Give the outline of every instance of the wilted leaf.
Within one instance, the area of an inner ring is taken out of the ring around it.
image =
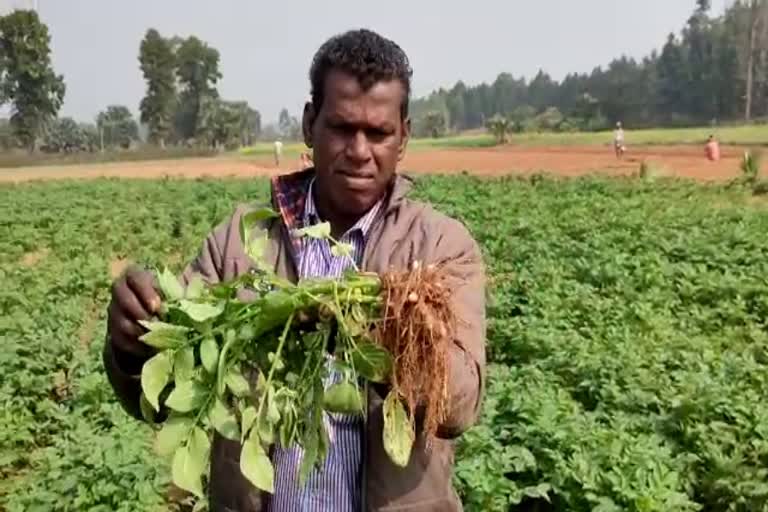
[[[141,379],[141,388],[148,402],[153,407],[155,411],[159,411],[159,396],[169,381],[172,373],[172,365],[171,358],[173,355],[173,351],[165,351],[157,354],[144,364],[142,368]]]
[[[165,402],[166,406],[175,411],[183,413],[189,412],[197,409],[203,405],[208,393],[207,389],[197,381],[185,381],[187,382],[178,383]]]
[[[150,331],[140,337],[140,340],[146,344],[159,349],[164,349],[175,348],[186,344],[187,338],[188,328],[157,321],[140,321],[139,323]]]
[[[216,340],[211,336],[203,339],[203,340],[200,346],[200,355],[202,364],[204,368],[209,374],[214,375],[217,370],[219,354],[219,349]]]
[[[179,309],[185,313],[193,321],[202,323],[215,318],[222,314],[224,310],[223,304],[214,304],[193,302],[188,300],[181,300],[179,303]]]
[[[186,347],[176,351],[173,364],[174,378],[177,384],[181,382],[191,380],[194,375],[194,363],[195,365],[194,350],[192,347]]]
[[[209,413],[209,418],[213,427],[225,438],[234,441],[240,440],[240,431],[238,423],[234,413],[230,411],[226,404],[218,397],[214,401]]]
[[[406,467],[409,461],[412,448],[415,438],[415,428],[398,396],[394,391],[390,391],[385,400],[383,406],[384,425],[383,432],[383,442],[385,450],[393,463],[401,467]]]
[[[177,448],[184,442],[193,425],[193,419],[189,417],[174,416],[170,418],[164,423],[155,440],[154,446],[159,455],[166,457],[174,453]]]
[[[358,344],[357,349],[352,352],[352,360],[356,371],[364,378],[372,382],[381,383],[386,381],[392,370],[392,358],[388,351],[382,347],[368,342]]]
[[[157,275],[158,284],[163,295],[167,301],[175,301],[184,297],[184,289],[176,276],[166,268],[162,272]]]
[[[346,414],[361,414],[363,410],[363,404],[361,395],[359,389],[354,385],[348,382],[343,382],[332,385],[324,394],[323,403],[324,408],[327,412]]]
[[[242,447],[240,459],[240,469],[242,474],[257,488],[270,493],[274,493],[274,469],[271,462],[268,457],[257,436],[252,433],[248,438]]]

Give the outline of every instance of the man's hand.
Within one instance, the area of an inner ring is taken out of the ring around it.
[[[139,267],[131,267],[119,278],[113,283],[111,300],[108,310],[108,321],[109,339],[116,357],[124,368],[132,373],[137,373],[140,369],[142,364],[154,354],[153,349],[138,339],[147,331],[139,324],[139,320],[148,320],[160,310],[161,299],[154,285],[154,278],[152,274]]]

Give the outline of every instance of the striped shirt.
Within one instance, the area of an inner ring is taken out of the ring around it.
[[[327,457],[322,466],[310,473],[304,487],[299,486],[298,475],[303,451],[297,446],[288,448],[276,447],[274,457],[276,474],[274,494],[269,508],[270,512],[356,512],[361,509],[362,439],[363,418],[356,416],[324,413],[323,421],[330,440]],[[304,237],[299,245],[298,266],[300,279],[321,277],[338,278],[353,264],[347,256],[333,257],[329,241]],[[363,252],[370,229],[382,206],[381,200],[337,241],[352,245],[352,257],[357,265],[361,264]],[[310,182],[305,198],[301,224],[305,227],[321,222],[313,197],[314,179]],[[340,379],[340,375],[332,371],[325,382],[326,388]],[[330,371],[332,359],[329,354],[328,366]]]

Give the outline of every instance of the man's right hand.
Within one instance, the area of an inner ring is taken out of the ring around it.
[[[109,339],[116,357],[131,373],[140,372],[141,365],[154,354],[153,349],[138,339],[147,331],[139,324],[139,320],[148,320],[160,310],[161,299],[155,287],[153,274],[139,267],[131,267],[119,278],[113,283],[111,301],[108,310],[108,321]]]

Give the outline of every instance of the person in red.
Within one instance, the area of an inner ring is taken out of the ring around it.
[[[706,152],[707,158],[711,161],[719,161],[720,157],[720,149],[719,144],[712,134],[710,135],[707,142],[706,147]]]

